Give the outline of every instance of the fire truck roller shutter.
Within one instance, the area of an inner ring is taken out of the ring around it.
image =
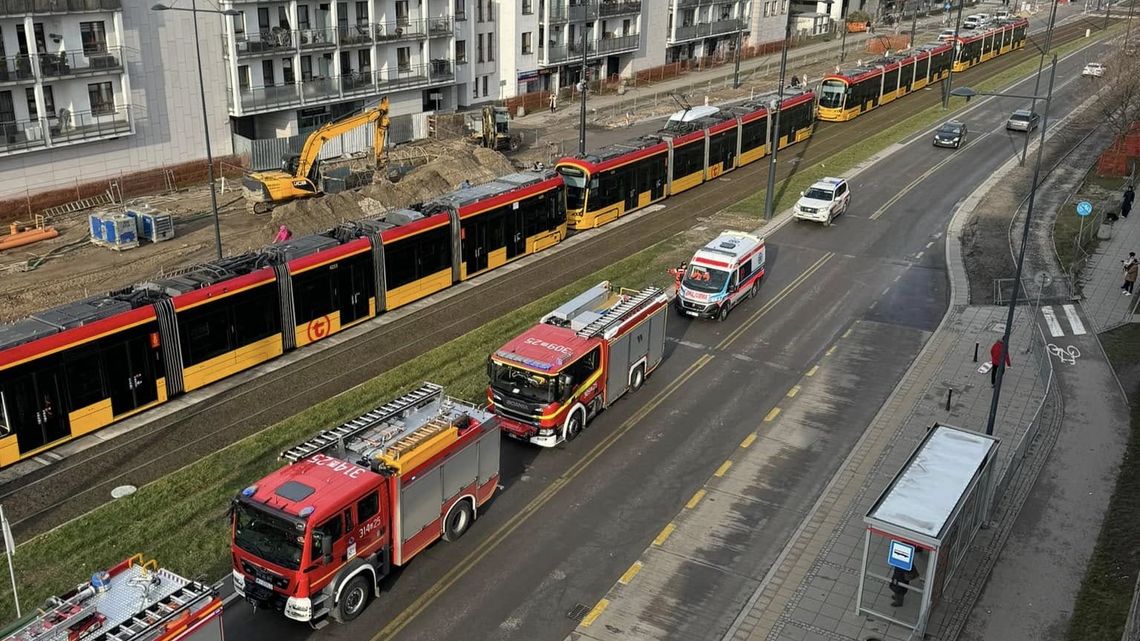
[[[413,481],[401,487],[401,496],[400,505],[401,515],[399,536],[402,543],[406,543],[411,538],[440,518],[440,508],[443,503],[443,467],[437,467],[424,473]]]
[[[647,362],[645,372],[646,376],[662,362],[664,355],[667,322],[669,305],[666,305],[652,316],[647,324],[649,328]]]
[[[464,489],[475,483],[478,477],[478,470],[479,464],[477,443],[473,443],[454,455],[443,464],[443,493],[441,497],[441,503],[445,503],[457,495]]]
[[[492,429],[478,441],[478,483],[481,487],[498,475],[500,468],[500,448],[501,438],[499,432],[497,419],[492,419],[495,423]]]

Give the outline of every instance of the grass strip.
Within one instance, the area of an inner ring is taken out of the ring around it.
[[[905,119],[861,141],[858,146],[852,147],[814,163],[798,168],[795,174],[777,183],[774,211],[778,212],[790,207],[798,200],[800,194],[823,175],[811,170],[826,163],[828,175],[840,175],[853,169],[865,160],[901,140],[926,129],[939,122],[949,119],[966,107],[965,101],[951,101],[960,103],[957,108],[943,110],[940,104],[932,106]],[[997,91],[1037,70],[1038,59],[1029,59],[1011,68],[975,83],[972,87],[980,93]],[[726,208],[730,212],[757,217],[763,217],[766,188]],[[1080,38],[1052,50],[1060,58],[1097,40],[1113,35],[1121,29],[1119,24],[1087,39]]]
[[[1079,190],[1072,195],[1060,209],[1054,221],[1053,236],[1054,248],[1061,266],[1067,274],[1076,259],[1076,244],[1078,233],[1082,236],[1081,243],[1084,255],[1093,255],[1098,244],[1098,238],[1092,226],[1103,219],[1104,211],[1119,211],[1119,194],[1123,189],[1126,178],[1098,175],[1095,166],[1087,172]],[[1094,206],[1094,214],[1083,221],[1075,212],[1078,201],[1090,201]],[[1106,198],[1105,192],[1112,195]],[[1087,189],[1091,186],[1097,189]]]
[[[1137,376],[1140,359],[1140,325],[1130,324],[1102,334],[1101,340],[1111,364],[1121,378],[1130,399],[1131,417],[1129,438],[1105,517],[1076,600],[1066,639],[1070,641],[1120,641],[1130,608],[1137,575],[1140,570],[1140,548],[1137,544],[1137,537],[1140,532],[1140,381]]]

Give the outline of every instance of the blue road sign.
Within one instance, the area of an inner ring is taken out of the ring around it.
[[[888,565],[899,568],[905,571],[909,571],[913,569],[913,565],[915,549],[913,545],[899,541],[891,540],[890,545]]]
[[[948,13],[951,9],[951,3],[947,2],[943,4],[943,10]]]
[[[1092,204],[1086,201],[1079,201],[1076,206],[1077,215],[1081,217],[1085,217],[1089,216],[1092,212],[1093,208]]]

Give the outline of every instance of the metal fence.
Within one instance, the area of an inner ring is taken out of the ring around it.
[[[1125,629],[1122,635],[1122,641],[1140,641],[1140,577],[1138,575],[1131,606],[1128,618],[1125,625]]]
[[[251,139],[234,134],[234,150],[237,155],[248,157],[250,170],[257,171],[279,168],[285,155],[298,153],[307,138],[316,128],[304,129],[297,135],[282,138],[264,139]],[[320,159],[327,160],[367,152],[372,146],[376,127],[371,124],[365,127],[361,127],[326,141],[321,150]]]

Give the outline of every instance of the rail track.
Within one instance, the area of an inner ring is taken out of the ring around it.
[[[767,162],[759,161],[734,171],[715,190],[703,186],[667,200],[666,207],[601,233],[587,243],[574,245],[540,258],[526,268],[508,272],[450,298],[375,329],[365,335],[310,355],[289,367],[282,368],[67,459],[0,486],[0,499],[10,516],[17,539],[24,540],[71,520],[110,500],[110,489],[121,484],[145,484],[376,376],[523,305],[692,226],[698,219],[711,215],[754,192],[766,175]],[[811,139],[782,151],[776,172],[781,180],[899,121],[940,102],[940,91],[921,91],[847,123],[819,123]],[[955,75],[973,83],[1001,73],[1036,55],[1037,35],[1031,35],[1025,48]],[[1059,46],[1083,36],[1086,25],[1079,21],[1055,28],[1053,46]]]

